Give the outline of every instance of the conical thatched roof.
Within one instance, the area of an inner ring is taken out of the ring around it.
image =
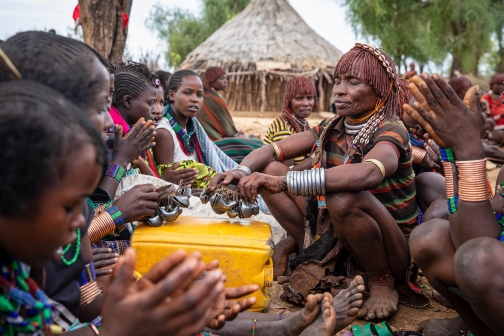
[[[187,56],[180,68],[190,68],[201,71],[211,66],[221,66],[231,73],[262,71],[275,71],[289,73],[305,73],[309,75],[314,75],[320,71],[325,75],[327,67],[334,68],[342,53],[312,30],[289,4],[286,0],[254,0],[238,15],[219,29]]]

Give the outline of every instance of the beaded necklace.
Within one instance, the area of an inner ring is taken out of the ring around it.
[[[185,131],[178,123],[176,119],[175,114],[172,108],[168,104],[167,109],[168,113],[164,115],[168,120],[172,128],[176,133],[183,146],[184,152],[189,156],[193,155],[195,148],[194,140],[193,136],[196,131],[194,125],[191,118],[189,118],[187,125],[188,132]]]
[[[76,261],[78,257],[80,252],[81,238],[81,233],[79,227],[76,231],[76,246],[74,254],[72,258],[73,259],[67,260],[64,255],[68,252],[72,245],[71,243],[67,245],[64,249],[62,253],[61,260],[65,266],[69,266],[73,265]]]
[[[0,262],[1,267],[0,286],[0,335],[14,336],[20,333],[43,335],[51,335],[52,315],[53,307],[46,295],[21,267],[17,260],[12,259],[9,263],[5,262]],[[27,317],[24,318],[18,313],[23,307]]]

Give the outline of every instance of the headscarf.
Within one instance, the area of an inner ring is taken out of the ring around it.
[[[220,67],[209,67],[206,71],[204,75],[203,81],[204,91],[213,89],[212,87],[212,83],[219,79],[222,76],[226,74],[226,70]]]
[[[283,112],[281,117],[295,130],[295,133],[301,133],[309,130],[309,126],[306,120],[297,117],[292,110],[291,103],[296,96],[305,94],[314,96],[315,102],[313,109],[314,112],[317,108],[317,94],[316,89],[311,79],[310,78],[302,76],[292,78],[292,79],[287,83],[284,96],[284,107]]]

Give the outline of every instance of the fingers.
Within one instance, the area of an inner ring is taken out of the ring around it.
[[[424,109],[428,111],[430,110],[429,106],[423,94],[420,90],[420,85],[424,82],[420,77],[416,76],[412,77],[412,82],[408,85],[416,101],[423,106]]]
[[[92,248],[92,251],[93,255],[104,253],[111,253],[113,252],[112,249],[108,248]]]
[[[144,119],[143,117],[139,119],[135,125],[134,124],[126,135],[125,138],[132,137],[132,138],[136,138],[145,124]]]
[[[433,74],[431,79],[435,82],[437,87],[442,91],[444,95],[444,99],[450,104],[454,106],[456,106],[460,105],[460,99],[451,86],[443,79],[437,74]]]
[[[133,249],[127,249],[123,257],[119,258],[116,266],[113,271],[111,279],[107,289],[107,296],[111,296],[111,300],[117,301],[121,300],[128,291],[129,287],[132,282],[133,274],[135,266],[135,253]]]
[[[96,277],[101,277],[109,275],[113,272],[113,268],[108,268],[104,269],[96,269],[95,271]]]
[[[481,115],[482,111],[481,104],[481,97],[479,91],[479,86],[475,85],[468,90],[464,98],[464,103],[479,119],[483,119]]]
[[[225,173],[218,173],[210,180],[209,187],[211,191],[214,191],[217,187],[219,184],[223,183],[223,180],[227,179],[227,174]],[[231,183],[228,180],[227,184]]]
[[[204,270],[204,265],[201,261],[201,254],[193,253],[185,258],[175,265],[176,266],[153,286],[143,292],[141,301],[144,307],[154,307],[176,292],[176,291],[183,292],[188,285],[197,278]]]
[[[175,163],[170,167],[166,169],[170,170],[175,170],[180,166],[180,162],[177,162]]]
[[[449,107],[451,104],[446,98],[444,94],[434,81],[427,73],[422,74],[422,79],[425,81],[421,83],[419,87],[429,107],[434,113],[434,118],[437,115],[442,115],[445,113],[444,109]]]
[[[213,260],[213,261],[206,265],[206,271],[211,271],[219,268],[220,264],[221,263],[217,260]]]
[[[231,288],[226,288],[225,291],[226,299],[235,299],[251,294],[256,291],[259,290],[259,286],[255,285],[250,285],[246,286]]]
[[[161,261],[155,264],[142,278],[138,283],[139,287],[142,289],[146,287],[148,281],[154,284],[161,280],[165,276],[177,265],[186,258],[187,254],[184,250],[177,250],[169,256],[165,258]]]
[[[104,259],[94,262],[93,263],[95,267],[95,269],[98,269],[110,266],[116,264],[116,263],[118,260],[119,255],[114,254],[110,254],[113,256],[106,259]]]
[[[410,106],[405,104],[403,107],[404,111],[419,123],[430,136],[441,146],[446,147],[444,143],[437,135],[434,131],[430,123],[434,123],[436,122],[435,118],[424,109],[422,105],[417,102],[413,103],[413,108]]]

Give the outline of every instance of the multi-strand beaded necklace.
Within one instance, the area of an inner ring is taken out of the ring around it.
[[[52,315],[52,311],[53,307],[45,293],[40,289],[33,279],[29,277],[26,271],[22,269],[20,263],[14,259],[7,262],[0,262],[1,267],[0,286],[0,335],[14,336],[20,333],[39,335],[51,335]],[[21,309],[25,313],[25,318],[20,315]]]

